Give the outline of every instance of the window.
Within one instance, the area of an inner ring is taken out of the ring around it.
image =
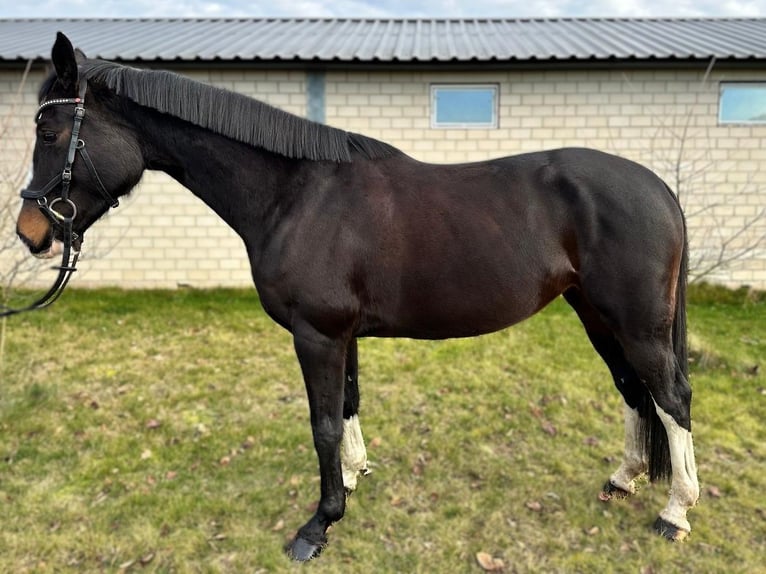
[[[498,128],[497,112],[498,106],[498,85],[431,85],[431,126],[435,128]]]
[[[724,124],[766,124],[766,83],[721,83],[719,105],[719,123]]]

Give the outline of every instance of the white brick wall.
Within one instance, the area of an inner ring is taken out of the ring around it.
[[[766,71],[718,70],[705,80],[703,71],[643,71],[604,70],[598,71],[516,71],[472,74],[456,73],[394,72],[362,75],[352,72],[328,73],[328,123],[385,140],[423,161],[444,162],[469,161],[562,146],[588,146],[631,158],[654,169],[680,194],[688,212],[693,261],[700,269],[706,266],[705,258],[715,257],[724,241],[734,250],[755,244],[758,238],[766,236],[766,214],[758,220],[766,205],[766,126],[718,126],[718,82],[766,80]],[[468,81],[500,84],[499,129],[484,130],[435,130],[430,128],[430,84],[463,82]],[[766,240],[740,263],[713,275],[709,279],[729,284],[766,288]],[[366,104],[357,99],[351,112],[346,106],[347,93],[369,94]],[[379,115],[366,111],[378,107],[378,101],[391,102]],[[757,219],[754,225],[738,239],[732,240],[739,231]],[[378,100],[384,94],[391,99]]]
[[[702,70],[612,70],[586,71],[495,71],[463,73],[412,71],[329,71],[326,75],[326,123],[385,140],[420,160],[444,163],[469,161],[561,146],[588,146],[616,153],[651,167],[680,193],[688,211],[693,260],[714,252],[766,207],[766,126],[718,126],[718,81],[766,80],[766,71],[717,70],[704,82]],[[74,283],[81,286],[118,285],[136,287],[250,285],[250,273],[241,241],[202,203],[163,174],[147,173],[136,191],[122,206],[88,233],[87,250]],[[499,84],[499,128],[487,130],[430,129],[430,84],[466,82]],[[16,98],[20,73],[2,69],[0,77],[0,158],[0,194],[16,193],[8,174],[19,170],[33,134],[32,117],[40,71]],[[253,96],[303,116],[306,109],[305,75],[302,71],[221,70],[183,72],[191,77]],[[766,290],[766,241],[743,261],[711,278],[732,285],[748,284]],[[732,244],[745,247],[766,233],[766,216]]]

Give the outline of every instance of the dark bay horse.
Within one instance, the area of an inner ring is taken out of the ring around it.
[[[326,529],[344,515],[346,496],[366,467],[366,454],[358,419],[357,338],[367,336],[433,339],[471,336],[502,329],[531,316],[561,294],[578,314],[593,345],[608,366],[625,403],[625,450],[622,462],[601,491],[602,500],[634,494],[636,477],[672,478],[670,498],[654,526],[667,539],[681,539],[691,530],[686,515],[699,496],[691,433],[691,390],[687,380],[685,305],[687,247],[684,217],[675,196],[655,174],[631,161],[588,149],[562,149],[468,164],[439,166],[422,163],[379,141],[304,120],[244,96],[200,84],[168,72],[140,70],[86,58],[60,33],[51,52],[55,70],[41,87],[33,175],[16,225],[19,236],[38,257],[57,254],[69,221],[78,247],[86,230],[136,185],[144,169],[163,170],[199,197],[238,233],[246,248],[262,306],[275,321],[292,333],[308,396],[311,423],[321,476],[319,506],[288,547],[291,557],[304,561],[317,555],[326,544]]]

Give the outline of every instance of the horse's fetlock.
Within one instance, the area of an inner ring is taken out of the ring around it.
[[[325,530],[332,524],[340,521],[345,516],[345,505],[333,505],[320,508],[318,512],[321,516],[321,520],[325,525]],[[344,492],[344,503],[345,501],[345,490]]]

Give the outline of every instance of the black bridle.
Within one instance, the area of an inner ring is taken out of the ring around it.
[[[73,124],[66,160],[62,172],[53,177],[45,186],[38,190],[27,188],[23,189],[20,194],[23,199],[36,200],[39,208],[42,212],[61,233],[63,247],[61,265],[53,268],[59,272],[56,280],[49,290],[34,302],[24,307],[18,308],[0,307],[0,317],[3,317],[47,307],[59,298],[76,269],[76,265],[80,252],[72,247],[79,237],[73,230],[73,223],[77,215],[77,207],[69,196],[72,179],[72,167],[79,152],[89,173],[95,182],[98,190],[111,208],[119,206],[119,201],[113,198],[106,189],[86,149],[85,142],[79,136],[81,125],[85,115],[85,95],[88,85],[83,78],[77,97],[48,100],[42,103],[36,112],[36,122],[40,120],[42,112],[49,107],[57,105],[75,105]],[[60,195],[48,203],[47,195],[56,189],[60,186]],[[68,208],[69,214],[62,213],[59,204]]]

